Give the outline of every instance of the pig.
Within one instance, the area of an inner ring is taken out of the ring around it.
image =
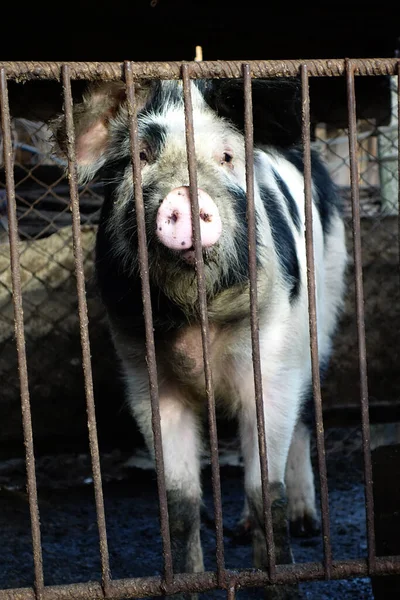
[[[149,272],[157,366],[162,439],[174,572],[196,573],[203,570],[200,524],[202,497],[200,458],[203,446],[202,416],[206,403],[205,384],[189,188],[182,82],[178,81],[153,81],[137,85],[139,147],[149,262]],[[273,530],[278,564],[292,563],[288,522],[295,532],[314,534],[318,529],[313,472],[310,457],[310,429],[305,418],[311,395],[311,371],[305,243],[304,187],[302,149],[292,144],[285,148],[267,139],[254,147],[254,195],[256,218],[258,307],[263,397]],[[219,113],[213,102],[213,82],[192,81],[191,86],[197,168],[199,214],[210,337],[211,370],[217,405],[237,420],[244,466],[245,509],[241,522],[251,524],[255,568],[265,568],[267,557],[263,518],[260,466],[251,344],[244,137],[240,127]],[[104,184],[104,201],[98,228],[96,248],[96,277],[125,380],[127,401],[150,452],[154,453],[141,290],[128,113],[123,82],[92,85],[74,111],[77,170],[81,184],[100,176]],[[322,367],[327,367],[343,298],[346,255],[343,220],[337,191],[318,153],[312,152],[313,225],[319,360]],[[267,586],[269,598],[293,597],[289,587]],[[65,128],[60,120],[55,128],[59,146],[65,149]]]

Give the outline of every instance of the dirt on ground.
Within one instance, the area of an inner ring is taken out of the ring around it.
[[[93,486],[89,455],[61,454],[37,459],[37,471],[45,581],[47,585],[100,580],[100,563]],[[162,558],[155,473],[144,449],[138,449],[134,455],[123,454],[118,450],[101,456],[110,561],[113,579],[157,575],[162,573]],[[330,522],[333,559],[365,558],[367,551],[360,429],[337,428],[326,432],[327,462],[330,498]],[[32,586],[33,566],[29,521],[29,510],[25,489],[25,472],[23,460],[0,462],[0,588]],[[236,439],[224,441],[220,450],[225,552],[226,567],[236,569],[252,567],[252,553],[249,539],[237,538],[237,524],[243,504],[243,473],[240,458],[235,451]],[[374,600],[369,578],[357,578],[352,580],[304,583],[300,586],[303,599],[318,600],[357,599]],[[202,539],[206,570],[216,570],[211,477],[208,456],[203,459],[204,511],[202,526]],[[322,561],[322,538],[318,536],[313,538],[292,539],[295,562]],[[263,595],[259,589],[243,589],[238,592],[238,598],[259,598]],[[223,591],[204,593],[203,598],[225,597]]]

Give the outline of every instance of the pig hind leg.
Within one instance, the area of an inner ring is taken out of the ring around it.
[[[291,533],[296,536],[311,536],[315,535],[320,531],[320,527],[316,509],[315,496],[314,477],[310,453],[310,428],[300,418],[296,425],[292,440],[290,447],[285,476],[285,481],[288,500],[288,513]]]
[[[199,427],[196,416],[190,407],[176,394],[160,390],[160,412],[163,454],[169,516],[173,564],[174,573],[186,572],[191,573],[203,571],[203,557],[200,539],[200,507],[201,503]],[[133,409],[134,415],[144,436],[150,452],[154,455],[150,402],[147,396],[139,403],[135,402]]]
[[[314,536],[320,532],[320,522],[317,512],[315,494],[314,476],[311,458],[311,439],[315,426],[315,410],[311,382],[303,402],[303,406],[293,434],[286,469],[285,478],[288,500],[288,511],[291,534],[301,537]],[[324,381],[329,362],[329,356],[325,355],[320,360],[320,381]]]

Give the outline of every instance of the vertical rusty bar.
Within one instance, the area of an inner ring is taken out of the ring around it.
[[[130,119],[130,141],[134,188],[135,204],[137,223],[139,260],[142,285],[142,297],[144,312],[146,343],[146,357],[149,376],[150,397],[152,412],[152,424],[154,439],[155,460],[159,502],[160,524],[163,548],[164,573],[165,585],[171,585],[173,577],[173,570],[166,485],[165,481],[159,401],[157,369],[153,329],[153,325],[148,266],[148,258],[141,174],[141,168],[138,137],[137,112],[131,62],[126,61],[124,66],[127,91],[127,100]]]
[[[351,60],[346,59],[346,74],[348,109],[350,164],[352,213],[353,247],[354,256],[356,311],[357,321],[359,360],[360,386],[361,417],[365,484],[366,517],[368,548],[368,563],[369,573],[375,569],[375,543],[373,489],[370,443],[367,367],[365,329],[362,262],[361,233],[358,179],[356,109],[354,74],[354,65]]]
[[[82,246],[81,239],[79,198],[77,182],[77,175],[73,113],[73,106],[70,76],[70,68],[67,64],[62,66],[62,74],[68,157],[68,170],[72,215],[72,223],[73,243],[77,288],[83,368],[87,409],[89,440],[92,464],[93,478],[100,546],[103,591],[107,597],[111,576],[110,571],[103,494],[95,411],[89,335]]]
[[[34,585],[37,600],[42,600],[44,591],[44,582],[40,524],[35,467],[35,463],[28,377],[24,330],[24,324],[19,253],[18,225],[16,207],[13,167],[13,157],[10,123],[7,82],[5,69],[1,68],[0,75],[1,119],[3,138],[3,151],[6,181],[7,205],[9,230],[10,258],[13,296],[15,333],[19,375],[23,431],[26,457],[27,489],[29,503],[31,524],[35,580]]]
[[[227,600],[235,600],[236,596],[236,589],[234,585],[230,585],[227,589]]]
[[[399,281],[400,279],[400,60],[397,66],[397,84],[398,90],[397,88],[398,100],[397,113],[398,121],[398,141],[397,139],[398,147],[398,244],[399,262],[398,266],[399,274]]]
[[[324,431],[321,392],[318,347],[315,273],[313,231],[311,161],[310,114],[309,78],[307,65],[303,64],[301,68],[302,106],[302,131],[304,178],[305,210],[305,236],[307,267],[307,279],[309,315],[310,346],[311,358],[313,396],[315,408],[316,436],[321,499],[321,507],[325,578],[330,579],[332,572],[332,553],[330,535],[329,510],[329,500],[324,439]]]
[[[201,244],[199,212],[197,186],[197,177],[192,104],[189,65],[182,64],[182,74],[185,110],[185,127],[191,204],[196,270],[198,289],[199,308],[204,364],[205,383],[208,408],[208,418],[210,438],[211,463],[216,535],[216,550],[218,585],[224,585],[225,575],[223,528],[221,491],[218,452],[218,443],[214,395],[209,347],[209,331],[203,258]]]
[[[265,421],[262,382],[259,336],[259,323],[257,305],[257,267],[256,244],[256,227],[254,193],[254,153],[253,130],[253,112],[250,64],[243,64],[242,68],[244,84],[244,107],[246,178],[247,212],[249,263],[251,332],[255,396],[258,432],[258,440],[259,446],[264,525],[266,538],[268,563],[267,567],[271,581],[273,582],[276,574],[275,561],[275,549],[272,523],[271,502],[268,490],[268,467],[265,428]]]

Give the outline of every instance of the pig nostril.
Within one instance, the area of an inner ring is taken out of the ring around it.
[[[185,260],[191,261],[193,257],[193,221],[192,217],[193,209],[187,189],[183,187],[171,190],[164,199],[158,209],[156,220],[156,234],[160,242],[166,247],[181,252]],[[200,227],[199,243],[204,250],[214,246],[220,237],[222,229],[222,225],[218,209],[213,200],[206,192],[199,190],[199,201],[194,220]]]
[[[211,222],[212,220],[212,215],[211,215],[208,213],[204,212],[204,210],[201,210],[200,213],[200,219],[207,223]]]
[[[176,223],[178,221],[179,215],[178,211],[174,211],[169,215],[168,220],[168,224],[170,224],[170,222]]]

